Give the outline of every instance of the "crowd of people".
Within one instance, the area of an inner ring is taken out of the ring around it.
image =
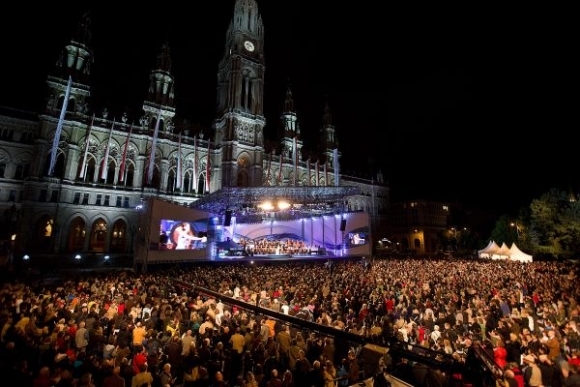
[[[311,387],[338,387],[354,385],[365,378],[357,358],[360,348],[338,340],[331,335],[305,330],[267,315],[259,315],[224,302],[230,297],[364,337],[379,345],[394,336],[412,346],[419,346],[452,356],[459,362],[466,362],[474,345],[484,348],[502,372],[497,377],[498,386],[534,387],[580,386],[580,362],[578,265],[571,262],[531,262],[411,259],[401,260],[367,260],[363,259],[282,263],[214,265],[204,264],[138,273],[127,271],[81,273],[57,283],[31,282],[15,279],[3,283],[0,293],[1,358],[0,371],[17,386],[130,386]],[[469,372],[459,375],[414,372],[406,359],[385,359],[385,369],[415,386],[478,384]],[[198,292],[201,287],[223,295],[223,299]],[[190,291],[178,283],[194,284]]]

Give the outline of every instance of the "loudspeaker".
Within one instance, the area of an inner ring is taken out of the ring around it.
[[[346,219],[342,218],[341,220],[340,227],[340,231],[345,231],[346,227]]]
[[[229,226],[231,225],[232,211],[233,210],[227,210],[225,211],[224,226]]]

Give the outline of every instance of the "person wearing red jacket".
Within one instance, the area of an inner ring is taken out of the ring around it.
[[[147,363],[147,353],[144,346],[140,345],[135,348],[136,352],[136,353],[133,358],[132,363],[133,370],[135,375],[139,373],[140,369],[143,364]]]

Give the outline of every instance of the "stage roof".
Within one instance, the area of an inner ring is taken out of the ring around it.
[[[274,202],[284,200],[291,204],[290,210],[315,215],[344,212],[346,208],[346,197],[360,194],[360,188],[351,186],[297,187],[285,187],[278,186],[274,187],[225,187],[194,202],[189,207],[202,210],[217,214],[230,210],[235,213],[243,213],[259,211],[258,205],[268,200]]]

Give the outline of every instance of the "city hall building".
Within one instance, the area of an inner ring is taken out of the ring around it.
[[[163,44],[148,78],[142,81],[147,93],[140,115],[133,117],[125,112],[116,116],[104,110],[96,112],[91,104],[91,72],[99,65],[91,44],[90,14],[83,15],[74,34],[63,49],[60,59],[47,77],[44,108],[40,111],[26,111],[11,107],[0,107],[0,206],[2,237],[1,257],[11,262],[76,259],[103,260],[124,256],[138,263],[145,260],[149,263],[220,257],[219,243],[230,240],[237,242],[275,237],[346,255],[353,239],[368,247],[353,252],[368,255],[386,227],[385,216],[389,201],[389,189],[378,172],[371,180],[341,174],[340,160],[342,153],[356,150],[341,149],[329,105],[323,107],[316,151],[304,144],[291,90],[288,86],[280,115],[283,136],[275,139],[264,139],[264,32],[263,23],[255,0],[237,0],[226,35],[224,54],[218,65],[217,78],[216,118],[211,127],[205,128],[184,125],[174,104],[176,97],[169,42]],[[200,254],[176,252],[175,227],[182,221],[205,229],[194,230],[207,246]],[[293,222],[291,228],[275,228],[274,221]],[[168,206],[164,215],[155,215],[162,202]],[[318,231],[308,231],[317,226],[317,218],[326,222]],[[265,224],[251,230],[243,224]],[[196,211],[197,219],[188,218],[189,211]],[[275,207],[264,207],[266,201]]]

